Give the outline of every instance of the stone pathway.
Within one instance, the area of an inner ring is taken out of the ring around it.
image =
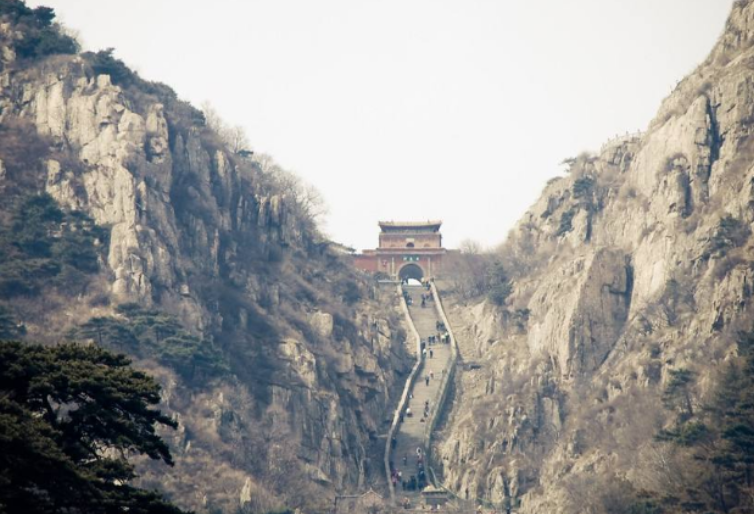
[[[438,342],[428,347],[424,367],[412,389],[413,398],[408,402],[413,416],[405,416],[396,434],[396,443],[390,457],[394,468],[401,471],[405,482],[409,481],[412,475],[417,477],[418,465],[417,448],[421,448],[422,456],[427,452],[423,446],[426,421],[423,415],[426,401],[429,401],[430,410],[434,411],[437,407],[436,402],[440,396],[440,387],[443,373],[448,373],[451,355],[450,345]],[[403,286],[404,290],[413,298],[413,305],[409,306],[409,312],[413,322],[422,340],[426,341],[430,335],[439,335],[435,325],[440,319],[435,302],[428,301],[425,308],[421,308],[421,295],[429,292],[422,286]],[[415,504],[421,491],[404,491],[399,483],[396,488],[396,497],[399,506],[405,497]],[[427,386],[425,378],[432,373],[434,375]],[[430,358],[429,350],[434,355]]]

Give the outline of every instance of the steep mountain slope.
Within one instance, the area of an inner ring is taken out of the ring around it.
[[[169,473],[144,467],[140,485],[163,488],[177,505],[199,511],[265,511],[283,506],[329,507],[334,491],[359,489],[382,477],[380,439],[404,367],[398,314],[382,307],[363,279],[350,269],[318,234],[300,198],[246,154],[234,154],[206,125],[202,113],[178,99],[167,86],[143,81],[109,53],[81,54],[53,23],[49,10],[32,11],[16,0],[1,0],[0,5],[0,218],[1,226],[0,313],[7,334],[52,343],[67,337],[86,339],[136,356],[138,365],[158,375],[164,384],[164,406],[182,425],[177,433],[168,433],[177,465]]]
[[[754,1],[738,1],[721,38],[706,61],[666,99],[645,134],[611,141],[596,155],[573,158],[569,177],[551,180],[540,198],[513,230],[499,253],[516,284],[504,310],[485,303],[464,304],[459,298],[451,312],[464,359],[481,365],[461,373],[440,450],[447,485],[461,494],[483,498],[496,504],[520,504],[520,513],[602,512],[589,501],[618,487],[626,491],[668,492],[662,469],[671,459],[666,448],[653,437],[672,422],[672,414],[662,407],[662,394],[677,370],[689,370],[694,378],[688,407],[693,411],[706,399],[719,371],[736,352],[736,331],[751,329],[754,262],[751,231],[754,215]]]

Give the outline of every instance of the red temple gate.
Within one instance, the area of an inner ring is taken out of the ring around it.
[[[442,221],[412,222],[394,222],[380,222],[379,247],[373,250],[365,250],[360,254],[354,255],[354,263],[356,267],[365,271],[375,273],[383,273],[393,279],[426,279],[437,276],[441,272],[443,258],[448,251],[442,247],[442,236],[440,232]]]

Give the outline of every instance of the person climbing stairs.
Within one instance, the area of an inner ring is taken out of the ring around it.
[[[400,416],[400,421],[393,440],[390,445],[391,449],[389,461],[391,470],[391,480],[395,485],[395,496],[401,504],[416,502],[422,490],[430,481],[427,457],[427,448],[424,448],[426,428],[439,407],[439,403],[442,398],[443,379],[450,371],[452,352],[449,340],[439,328],[444,326],[439,311],[442,308],[433,301],[431,292],[423,285],[402,285],[403,296],[406,302],[410,317],[421,340],[420,349],[424,365],[409,391],[408,402]]]

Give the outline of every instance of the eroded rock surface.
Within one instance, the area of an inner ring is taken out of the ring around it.
[[[751,138],[754,102],[753,2],[736,3],[724,34],[708,59],[666,99],[645,134],[609,143],[597,155],[574,158],[570,175],[552,181],[510,235],[501,255],[517,285],[505,308],[457,300],[449,310],[464,359],[480,366],[466,367],[456,386],[456,400],[438,449],[443,456],[445,483],[456,491],[499,504],[519,504],[521,513],[576,513],[578,491],[598,491],[605,476],[626,480],[638,490],[655,490],[650,464],[656,451],[654,436],[668,419],[659,399],[672,369],[688,368],[697,372],[696,401],[704,397],[717,370],[734,350],[736,330],[752,327],[752,248],[754,149]]]
[[[64,321],[63,326],[29,326],[36,336],[58,337],[92,316],[117,316],[116,306],[131,303],[176,316],[188,331],[221,347],[230,367],[227,375],[202,383],[189,383],[160,364],[146,359],[136,364],[158,375],[165,386],[163,404],[181,423],[180,431],[167,433],[177,462],[170,470],[144,465],[141,485],[163,489],[179,505],[202,512],[243,508],[251,512],[265,512],[286,506],[328,509],[336,492],[354,492],[384,481],[379,435],[389,420],[405,371],[398,313],[391,310],[392,298],[376,299],[364,280],[334,254],[292,197],[270,178],[253,158],[232,154],[204,123],[202,113],[179,100],[167,87],[138,80],[119,84],[94,69],[91,56],[54,56],[16,66],[6,39],[15,37],[12,26],[0,24],[0,102],[3,124],[31,125],[50,151],[28,174],[65,209],[82,211],[109,232],[100,275],[86,294],[69,298],[55,315]],[[0,164],[0,188],[5,184],[5,167]]]

